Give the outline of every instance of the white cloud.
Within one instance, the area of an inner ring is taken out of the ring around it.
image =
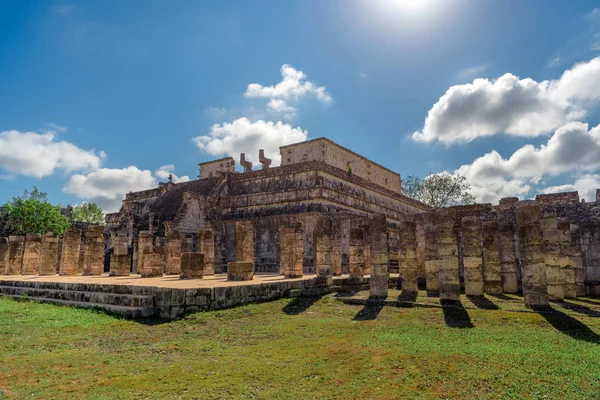
[[[589,202],[592,202],[596,200],[596,189],[600,187],[600,175],[596,174],[586,174],[575,178],[576,179],[573,184],[569,184],[549,187],[541,190],[541,193],[556,193],[572,191],[578,191],[580,198],[582,198]]]
[[[154,173],[155,177],[160,180],[165,181],[169,180],[169,176],[172,176],[173,182],[176,183],[182,182],[186,182],[190,180],[189,176],[182,176],[180,177],[174,174],[175,169],[174,165],[165,165],[158,168]]]
[[[113,169],[103,168],[85,175],[79,174],[73,175],[64,187],[63,191],[90,202],[96,203],[106,212],[114,212],[118,210],[126,193],[149,189],[157,186],[156,179],[149,170],[141,170],[134,166],[130,166],[122,169]]]
[[[600,168],[600,125],[588,130],[588,125],[580,122],[571,122],[557,129],[553,136],[545,144],[537,148],[531,145],[525,145],[513,153],[510,158],[505,159],[495,150],[476,159],[473,163],[461,166],[454,173],[460,174],[466,177],[472,187],[472,193],[479,202],[497,202],[500,198],[508,196],[522,196],[527,194],[533,185],[538,184],[544,176],[555,176],[574,171],[584,171],[591,172]]]
[[[79,148],[73,144],[65,141],[57,141],[55,132],[49,131],[42,133],[12,131],[0,132],[0,167],[12,173],[39,178],[52,175],[56,169],[61,169],[67,172],[82,170],[94,170],[99,168],[107,154],[93,150],[87,151]]]
[[[290,125],[277,122],[259,120],[251,123],[247,118],[240,118],[230,123],[216,124],[212,126],[208,135],[200,136],[192,139],[199,149],[215,156],[227,154],[237,160],[241,152],[245,152],[247,160],[255,162],[258,160],[258,149],[265,149],[265,156],[273,160],[273,165],[280,165],[279,146],[305,141],[308,133],[300,128],[294,128]]]
[[[331,95],[326,91],[326,87],[317,85],[310,81],[306,80],[306,75],[301,71],[294,69],[291,65],[285,64],[280,68],[282,80],[274,86],[266,86],[256,83],[249,84],[244,96],[251,98],[262,98],[290,100],[297,100],[305,96],[310,95],[323,102],[328,103],[332,101]]]
[[[482,73],[488,68],[488,64],[480,64],[482,65],[477,65],[465,68],[459,71],[457,75],[457,78],[461,80],[468,79],[472,79],[476,77]]]
[[[296,115],[297,109],[294,107],[288,105],[284,100],[278,99],[271,99],[267,105],[270,110],[277,113],[284,113],[284,118],[289,119],[293,119]]]
[[[495,80],[483,79],[476,79],[472,83],[450,87],[428,113],[423,128],[412,135],[413,140],[425,142],[440,141],[447,144],[470,141],[479,137],[495,135],[502,132],[518,136],[533,137],[548,133],[564,124],[585,117],[589,103],[600,99],[600,56],[588,62],[577,64],[567,71],[557,80],[538,82],[530,78],[522,79],[508,73]]]

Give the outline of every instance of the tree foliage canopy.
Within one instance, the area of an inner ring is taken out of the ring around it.
[[[102,209],[94,203],[83,202],[83,203],[73,208],[71,217],[73,221],[77,221],[89,223],[95,223],[104,224],[105,219],[105,215]]]
[[[474,196],[470,194],[471,187],[464,176],[460,175],[454,175],[444,172],[445,173],[431,174],[423,179],[413,175],[406,176],[402,183],[403,194],[416,199],[430,206],[435,208],[459,205],[471,204],[475,202]]]
[[[70,226],[69,220],[62,214],[60,205],[54,206],[47,201],[47,194],[39,191],[35,186],[32,191],[25,190],[22,195],[13,197],[13,200],[3,205],[0,209],[0,220],[4,226],[4,234],[24,235],[28,233],[40,233],[53,232],[61,236]]]

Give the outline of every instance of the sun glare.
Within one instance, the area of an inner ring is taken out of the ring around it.
[[[382,0],[382,2],[386,8],[390,11],[396,11],[404,13],[421,13],[425,12],[433,7],[437,0]]]

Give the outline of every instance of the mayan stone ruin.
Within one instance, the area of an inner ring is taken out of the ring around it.
[[[258,170],[243,155],[239,158],[244,171],[236,171],[234,159],[229,157],[200,164],[199,179],[181,183],[161,182],[156,189],[128,193],[119,212],[106,215],[106,226],[74,226],[60,237],[51,233],[0,238],[0,273],[7,275],[83,275],[140,276],[146,278],[171,276],[175,279],[206,279],[213,276],[233,282],[253,281],[256,274],[275,274],[289,280],[314,279],[309,281],[316,288],[333,288],[337,276],[352,290],[368,290],[372,299],[385,299],[392,284],[411,297],[421,288],[445,301],[458,301],[461,293],[471,296],[522,293],[525,304],[533,308],[547,308],[550,302],[587,295],[600,295],[600,189],[595,202],[581,202],[577,192],[538,195],[534,200],[502,199],[498,205],[479,204],[433,209],[402,194],[400,175],[326,139],[322,138],[280,147],[281,165],[273,167],[262,151]]]

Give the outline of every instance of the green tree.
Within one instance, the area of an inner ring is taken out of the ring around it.
[[[13,200],[3,205],[0,209],[0,219],[4,228],[4,234],[10,234],[23,235],[29,233],[41,233],[52,232],[61,235],[69,228],[70,224],[67,218],[61,214],[61,209],[60,205],[52,205],[47,200],[47,194],[39,191],[34,185],[33,191],[24,190],[23,195],[14,197]]]
[[[474,196],[470,194],[471,187],[465,176],[459,175],[454,175],[444,172],[443,173],[431,174],[422,180],[414,175],[407,176],[402,183],[403,194],[416,199],[432,207],[438,208],[459,205],[471,204],[475,202]]]
[[[102,209],[94,203],[83,202],[83,203],[77,206],[73,207],[72,214],[72,220],[77,221],[89,223],[95,223],[104,224],[105,219],[105,215]]]

